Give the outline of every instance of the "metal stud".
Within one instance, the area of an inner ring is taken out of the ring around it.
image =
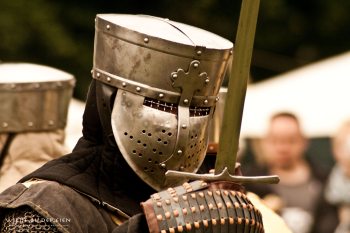
[[[61,82],[57,82],[57,86],[60,86],[58,87],[62,86],[62,83]]]
[[[183,129],[186,129],[187,127],[186,123],[185,125],[184,123],[182,126]]]
[[[35,88],[39,88],[40,86],[40,84],[35,84],[34,86]]]
[[[184,99],[183,103],[184,101],[184,104],[188,104],[189,102],[189,100],[188,99]]]
[[[136,91],[139,92],[141,91],[141,88],[140,87],[136,87]]]
[[[185,170],[184,169],[184,167],[182,166],[178,169],[181,171]]]
[[[177,74],[173,74],[172,77],[174,79],[178,78],[177,77]]]
[[[204,103],[206,106],[208,104],[208,100],[204,100],[203,104]]]
[[[91,74],[93,74],[93,70],[91,70]]]
[[[164,98],[164,94],[162,93],[160,93],[159,96],[159,98]]]
[[[107,81],[110,82],[111,80],[111,78],[109,77],[107,77]]]
[[[199,66],[199,64],[197,63],[195,63],[193,64],[194,68],[198,68]]]
[[[197,51],[197,55],[200,56],[201,56],[202,52],[201,51]]]
[[[2,126],[5,128],[8,127],[8,123],[7,122],[3,122]]]
[[[100,76],[100,73],[97,73],[97,78],[101,77]]]
[[[53,125],[54,123],[55,122],[51,120],[47,123],[50,125]]]
[[[123,87],[126,87],[126,83],[124,81],[122,84]]]
[[[33,122],[28,122],[28,126],[31,127],[33,126]]]
[[[220,98],[218,97],[216,97],[215,102],[219,101]]]
[[[110,25],[108,25],[106,26],[107,30],[110,30]]]
[[[162,163],[159,165],[162,169],[165,169],[166,168],[166,164]]]
[[[149,39],[148,38],[144,38],[144,42],[147,43],[149,42]]]
[[[168,21],[170,19],[166,18],[164,20]]]
[[[230,54],[233,54],[233,52],[234,51],[230,50]]]
[[[205,81],[206,85],[207,84],[209,83],[209,79],[208,77]]]
[[[11,84],[11,88],[13,89],[17,86],[15,84]]]
[[[177,152],[179,155],[182,154],[182,150],[178,150],[178,152]]]

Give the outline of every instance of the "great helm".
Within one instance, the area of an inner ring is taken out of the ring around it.
[[[130,166],[141,179],[156,190],[162,190],[170,186],[177,186],[186,180],[179,178],[168,178],[163,174],[168,170],[175,170],[189,172],[196,172],[203,161],[206,153],[208,134],[208,126],[213,113],[219,91],[229,60],[232,55],[233,44],[224,38],[198,28],[165,19],[149,16],[141,15],[97,14],[96,23],[93,73],[93,78],[98,80],[97,84],[98,108],[103,127],[113,145],[113,137],[123,156]]]
[[[69,104],[75,84],[75,79],[73,75],[54,68],[40,65],[24,63],[1,63],[0,68],[0,133],[15,133],[33,131],[40,131],[62,129],[66,126],[68,109]]]

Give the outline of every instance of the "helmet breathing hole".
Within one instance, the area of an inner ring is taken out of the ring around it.
[[[148,133],[148,136],[151,137],[153,135],[150,133]]]
[[[193,139],[193,136],[191,136],[191,139]]]
[[[188,159],[190,159],[190,156],[188,156]]]
[[[142,130],[142,133],[145,134],[146,132],[146,130]]]
[[[153,159],[149,158],[149,162],[152,162],[152,160]]]
[[[151,173],[154,173],[154,170],[150,170]]]
[[[147,171],[148,169],[149,168],[145,167],[144,170]]]
[[[128,134],[129,133],[125,132],[124,135],[127,136]]]
[[[133,154],[136,154],[136,150],[133,150]]]
[[[158,162],[157,161],[154,162],[157,166]]]
[[[146,144],[142,144],[144,145],[142,146],[146,148],[148,146]]]
[[[190,164],[187,166],[190,167],[192,165]]]
[[[158,142],[161,142],[161,138],[158,138]]]
[[[183,167],[186,168],[188,166],[186,165]]]
[[[136,142],[140,144],[142,142],[139,140]]]
[[[130,139],[133,139],[133,136],[130,136]]]
[[[192,157],[194,157],[194,154],[192,154]]]
[[[173,135],[172,134],[170,131],[168,134],[169,137]]]
[[[163,153],[161,152],[159,152],[160,157]]]
[[[139,153],[139,157],[142,157],[142,153]]]
[[[197,134],[195,136],[197,139]]]
[[[167,141],[164,141],[164,145],[167,145]]]
[[[193,145],[191,145],[191,148],[193,148]]]
[[[162,132],[163,133],[165,133],[167,131],[163,129]]]
[[[196,144],[193,145],[196,146]]]
[[[156,151],[156,149],[153,149],[154,154]]]

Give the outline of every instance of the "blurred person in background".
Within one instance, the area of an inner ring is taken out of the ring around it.
[[[267,175],[274,174],[279,176],[281,182],[277,185],[245,184],[246,189],[251,191],[262,197],[269,206],[281,215],[293,232],[298,233],[329,233],[333,232],[338,222],[335,208],[327,204],[323,197],[324,183],[327,178],[328,172],[315,164],[311,164],[305,156],[305,152],[308,146],[308,141],[304,136],[301,130],[297,117],[290,113],[280,113],[271,118],[269,129],[265,138],[261,140],[260,148],[264,158],[265,165],[259,168],[255,167],[242,169],[243,175]]]
[[[350,232],[350,121],[348,121],[342,125],[334,137],[332,143],[333,154],[336,161],[336,165],[333,168],[328,179],[325,191],[325,196],[327,201],[332,204],[338,206],[338,214],[340,221],[340,223],[335,232],[338,233],[346,233]]]
[[[64,144],[65,135],[64,130],[66,124],[68,108],[75,82],[74,76],[65,72],[49,67],[34,64],[20,63],[1,63],[0,68],[0,152],[0,193],[12,185],[13,185],[24,176],[34,171],[50,160],[57,158],[69,152],[68,148]]]

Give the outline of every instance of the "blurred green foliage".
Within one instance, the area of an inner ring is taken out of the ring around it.
[[[55,67],[74,74],[78,81],[74,96],[84,100],[91,78],[90,72],[92,65],[94,34],[94,19],[96,14],[103,13],[147,14],[167,18],[202,28],[234,41],[239,15],[241,0],[158,0],[148,1],[140,0],[118,1],[97,1],[87,0],[83,1],[69,0],[0,0],[0,59],[4,62],[26,62],[37,63]],[[349,50],[350,46],[348,34],[350,27],[350,0],[261,0],[261,4],[255,42],[252,64],[252,73],[253,81],[258,81],[307,63]]]

